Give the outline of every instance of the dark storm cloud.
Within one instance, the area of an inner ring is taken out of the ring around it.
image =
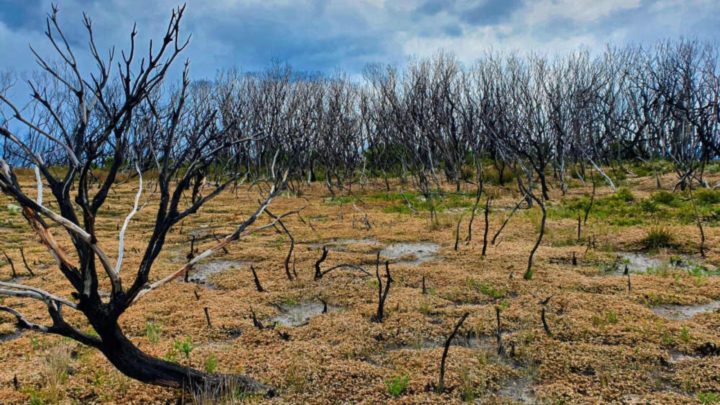
[[[505,50],[563,52],[580,46],[601,49],[606,42],[623,43],[647,43],[670,37],[681,36],[717,40],[720,33],[720,3],[710,0],[404,0],[189,0],[185,30],[193,34],[192,43],[185,56],[191,60],[191,72],[196,77],[213,77],[217,70],[235,67],[252,71],[268,66],[274,60],[288,62],[297,70],[331,73],[339,69],[358,75],[367,63],[401,63],[411,56],[431,55],[441,48],[456,54],[462,61],[470,62],[486,49]],[[112,45],[125,49],[133,22],[138,24],[140,44],[161,35],[171,9],[179,0],[63,0],[58,2],[61,10],[61,20],[71,42],[81,49],[88,42],[80,24],[82,11],[86,11],[94,20],[99,44],[106,49]],[[0,0],[0,49],[4,56],[0,61],[0,69],[28,70],[34,68],[32,56],[26,46],[30,43],[44,54],[53,54],[43,35],[44,17],[50,10],[51,0]]]
[[[28,28],[28,26],[37,15],[41,15],[40,10],[41,0],[2,0],[0,3],[0,21],[2,21],[10,28],[15,29]]]
[[[522,6],[523,0],[489,0],[480,3],[465,10],[458,14],[461,20],[473,25],[481,25],[496,24],[508,20],[510,16]]]

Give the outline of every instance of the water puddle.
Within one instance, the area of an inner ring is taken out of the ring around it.
[[[189,252],[189,244],[180,243],[174,244],[169,248],[165,250],[167,252],[169,261],[172,263],[183,263],[187,262],[187,255]]]
[[[695,265],[693,259],[689,256],[685,255],[681,256],[673,256],[668,260],[666,260],[643,253],[635,252],[618,252],[614,262],[605,266],[604,271],[611,274],[623,274],[626,267],[630,273],[646,273],[650,271],[660,271],[668,269],[683,269],[687,270],[702,269],[702,267]]]
[[[350,238],[346,239],[336,239],[324,242],[311,243],[307,246],[313,250],[320,249],[324,246],[337,251],[343,251],[347,250],[351,246],[364,245],[368,245],[378,247],[380,246],[380,242],[373,238],[367,238],[359,239]]]
[[[663,305],[650,308],[657,315],[669,320],[687,320],[699,314],[711,312],[715,312],[720,310],[720,301],[714,301],[706,304],[694,305]]]
[[[700,357],[694,355],[690,355],[681,352],[675,349],[672,349],[668,351],[669,364],[674,364],[686,361],[695,360]]]
[[[497,395],[501,397],[508,398],[521,403],[528,404],[532,404],[536,403],[536,400],[532,386],[533,382],[529,376],[523,375],[522,376],[505,381],[503,386],[498,390]]]
[[[621,253],[618,257],[619,271],[623,272],[626,265],[630,272],[645,272],[649,269],[660,268],[664,263],[660,259],[654,258],[642,253]]]
[[[473,349],[479,349],[495,353],[497,352],[496,337],[487,335],[479,336],[472,333],[468,334],[459,334],[451,341],[451,346],[463,347]],[[385,349],[389,351],[406,350],[415,350],[439,348],[444,347],[444,341],[428,339],[423,339],[418,341],[406,343],[391,343],[386,345]]]
[[[326,308],[324,303],[317,301],[309,301],[307,302],[302,302],[298,304],[290,305],[283,304],[279,306],[281,313],[270,320],[276,324],[288,327],[295,327],[304,325],[308,323],[310,319],[323,314]],[[327,306],[327,311],[330,312],[338,309],[332,306]]]
[[[199,284],[207,285],[209,288],[214,286],[209,280],[211,276],[234,268],[238,268],[246,265],[247,262],[226,260],[224,261],[216,261],[195,265],[189,273],[188,281]]]
[[[399,263],[413,265],[419,265],[436,258],[439,248],[438,244],[430,242],[402,242],[390,244],[384,247],[377,239],[372,238],[354,239],[335,239],[330,241],[311,243],[306,246],[313,250],[320,249],[325,246],[332,250],[339,251],[346,251],[351,250],[351,247],[356,249],[360,246],[370,247],[374,251],[380,250],[380,254],[384,259]]]
[[[192,238],[193,236],[198,241],[205,239],[213,238],[217,235],[214,233],[222,228],[222,224],[202,224],[186,233]]]
[[[382,249],[380,253],[382,257],[400,263],[412,265],[419,265],[436,258],[439,248],[438,244],[430,242],[419,242],[415,243],[404,242],[392,244]]]

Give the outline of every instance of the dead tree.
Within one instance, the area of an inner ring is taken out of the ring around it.
[[[496,317],[496,336],[497,352],[499,356],[505,353],[505,350],[502,339],[501,313],[501,308],[498,306],[495,307]]]
[[[694,213],[696,220],[696,224],[698,228],[699,232],[700,239],[699,248],[699,252],[702,258],[706,258],[705,249],[705,234],[702,221],[702,217],[698,211],[696,202],[692,192],[692,187],[689,187],[689,195],[692,205]]]
[[[315,268],[315,272],[314,279],[317,280],[321,279],[323,276],[323,271],[322,273],[321,267],[322,263],[326,260],[329,252],[327,246],[323,246],[322,251],[321,257],[316,261],[314,268]]]
[[[219,243],[220,241],[221,243],[221,238],[216,234],[213,232],[212,236],[215,241]],[[229,252],[227,248],[226,247],[222,247],[222,250],[224,254],[229,254]]]
[[[189,251],[187,255],[186,254],[186,259],[188,263],[192,261],[195,257],[195,246],[196,236],[192,233],[191,236]],[[184,274],[183,279],[184,277],[184,282],[189,282],[189,278],[192,267],[189,267],[187,271]]]
[[[357,205],[353,203],[352,206],[355,210],[359,212],[362,217],[362,221],[363,225],[366,228],[364,229],[370,231],[368,230],[372,229],[372,225],[369,219],[369,217],[367,213],[360,209]],[[355,226],[355,218],[353,215],[353,229]]]
[[[451,333],[445,341],[443,353],[441,358],[439,378],[437,388],[437,392],[442,393],[445,391],[445,377],[446,361],[449,349],[452,342],[458,331],[462,326],[465,321],[469,315],[469,312],[465,312],[461,317],[453,329]]]
[[[389,262],[385,260],[385,281],[384,285],[380,275],[379,264],[380,262],[378,253],[376,264],[376,276],[378,284],[378,305],[376,313],[371,319],[373,322],[382,323],[384,319],[385,311],[385,305],[389,292],[391,286],[394,281],[391,276],[389,268]]]
[[[254,327],[260,330],[264,330],[265,329],[265,325],[258,319],[256,314],[252,307],[250,307],[251,318],[253,323]]]
[[[136,48],[136,31],[131,32],[129,49],[115,62],[113,52],[105,54],[97,50],[91,20],[85,15],[83,22],[87,33],[92,67],[81,67],[57,20],[57,8],[53,8],[47,20],[47,36],[61,65],[49,64],[44,56],[35,53],[40,68],[47,73],[53,85],[47,87],[41,82],[30,82],[34,114],[29,117],[2,93],[0,101],[14,112],[13,123],[0,125],[0,137],[36,170],[37,197],[28,196],[11,166],[15,160],[0,159],[0,191],[20,206],[24,217],[41,242],[55,258],[58,269],[73,291],[71,297],[62,297],[36,287],[0,282],[0,295],[39,301],[47,307],[50,325],[45,325],[29,319],[13,307],[16,301],[5,301],[0,310],[14,316],[20,328],[64,336],[99,350],[115,368],[127,376],[145,383],[194,391],[204,389],[221,392],[229,386],[242,391],[271,394],[275,391],[246,375],[213,375],[154,357],[141,351],[122,331],[120,319],[127,309],[166,284],[184,275],[192,266],[248,233],[268,228],[252,226],[284,186],[287,172],[269,162],[265,169],[270,185],[260,206],[222,240],[163,278],[153,279],[152,270],[170,231],[184,219],[194,214],[206,203],[222,192],[236,177],[226,156],[241,152],[247,142],[257,141],[252,133],[229,137],[232,123],[224,127],[217,119],[217,110],[206,93],[191,87],[187,68],[183,72],[181,84],[171,94],[164,83],[169,70],[189,42],[182,38],[180,27],[185,7],[174,10],[162,39],[144,53]],[[114,261],[105,249],[108,243],[98,239],[96,220],[113,188],[123,178],[135,178],[139,185],[135,201],[118,234],[118,252]],[[155,206],[154,223],[136,269],[130,269],[124,259],[124,239],[128,226],[137,211]],[[143,181],[150,169],[157,189],[155,202],[141,206],[139,202],[143,194]],[[74,325],[64,316],[67,311],[75,311],[87,321],[93,333]],[[215,187],[204,192],[199,184],[210,173],[219,173]],[[66,233],[73,254],[65,252],[55,237],[56,232]],[[43,200],[44,184],[48,185],[53,208]],[[29,129],[27,136],[19,136],[13,129],[21,125]],[[95,167],[103,167],[103,178],[97,178],[92,174]],[[52,103],[53,97],[63,97],[63,103]]]
[[[213,328],[211,321],[211,320],[208,307],[204,307],[204,312],[208,328],[211,329]]]
[[[541,319],[543,327],[545,332],[548,336],[552,336],[552,333],[550,328],[547,322],[546,316],[546,312],[547,304],[548,306],[550,300],[553,296],[552,295],[540,302],[541,306],[542,306],[541,313]]]
[[[580,214],[578,214],[577,225],[577,242],[579,243],[581,240],[582,219]]]
[[[491,241],[491,244],[495,246],[497,239],[506,226],[509,221],[519,208],[525,200],[525,198],[523,198],[515,205],[510,213],[505,219],[498,230],[496,232],[493,237]]]
[[[474,201],[470,219],[468,223],[468,232],[467,236],[465,240],[466,244],[470,243],[472,239],[472,228],[481,197],[483,189],[482,182],[481,182],[477,189],[475,199]]]
[[[531,280],[534,274],[533,267],[533,262],[534,256],[542,241],[544,236],[547,216],[547,211],[545,205],[545,200],[542,195],[539,197],[534,194],[530,188],[526,188],[518,175],[518,182],[521,192],[536,202],[539,207],[540,207],[542,216],[538,236],[535,243],[532,248],[528,257],[528,264],[525,272],[523,276],[524,280]],[[531,181],[531,175],[528,174],[529,184]]]
[[[23,247],[20,247],[20,252],[23,263],[26,269],[32,278],[35,275],[32,269],[28,263],[24,253],[24,251]]]
[[[328,305],[327,301],[321,298],[319,299],[323,305],[322,314],[327,314],[328,312]]]
[[[488,243],[489,223],[489,215],[491,196],[487,196],[484,212],[484,225],[483,238],[482,257],[486,257]]]
[[[535,200],[541,208],[542,214],[540,228],[538,236],[536,241],[529,255],[528,260],[528,265],[526,271],[523,276],[524,280],[528,280],[532,279],[534,273],[532,268],[533,264],[533,259],[535,254],[541,243],[544,236],[547,214],[544,200],[541,196],[541,198],[535,198]]]
[[[255,286],[257,291],[260,292],[265,292],[265,290],[262,286],[259,279],[255,269],[253,265],[251,265],[250,268],[253,275]]]
[[[626,263],[624,268],[624,272],[622,273],[626,276],[627,282],[627,288],[628,292],[631,292],[632,290],[631,280],[630,275],[629,268]]]
[[[353,264],[345,263],[336,265],[329,268],[325,270],[322,270],[321,266],[323,262],[327,259],[329,251],[327,247],[323,245],[323,252],[320,258],[316,261],[315,266],[315,273],[314,278],[316,281],[322,279],[326,275],[331,272],[335,270],[345,268],[350,269],[357,270],[363,273],[368,276],[372,275],[366,270],[360,266]]]
[[[587,219],[588,221],[589,214],[594,204],[594,202],[596,194],[596,181],[595,176],[591,174],[592,182],[592,190],[590,200],[588,204],[584,207],[584,215],[583,224],[587,225]]]
[[[546,308],[544,305],[541,310],[541,319],[545,333],[549,336],[552,336],[552,333],[547,322],[546,317]]]
[[[295,240],[292,234],[289,230],[285,225],[283,221],[266,209],[266,213],[273,219],[277,221],[278,224],[286,235],[287,235],[290,241],[290,246],[284,262],[284,265],[286,276],[290,282],[294,279],[290,269],[290,260],[293,255],[295,244]]]
[[[13,260],[9,257],[5,251],[3,251],[3,254],[5,258],[11,269],[12,278],[15,279],[17,278],[17,273]]]
[[[458,251],[460,239],[460,228],[463,217],[462,214],[458,219],[456,226],[455,232],[455,236],[454,251]]]

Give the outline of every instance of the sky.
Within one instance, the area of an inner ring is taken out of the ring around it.
[[[190,60],[192,78],[213,78],[219,70],[237,68],[243,71],[261,70],[276,61],[289,63],[295,70],[330,74],[340,71],[359,76],[368,63],[401,65],[412,59],[430,56],[441,50],[453,53],[463,64],[470,64],[487,50],[560,54],[579,49],[600,53],[606,44],[652,44],[659,40],[683,37],[711,41],[720,40],[720,0],[202,0],[188,0],[184,28],[185,34],[192,34],[191,43],[184,56]],[[81,24],[83,10],[93,19],[97,41],[102,48],[126,49],[133,22],[137,23],[142,49],[146,49],[147,39],[153,37],[159,40],[172,9],[179,2],[168,0],[55,0],[60,9],[60,21],[81,62],[87,63],[87,36]],[[0,71],[28,72],[36,68],[29,45],[52,60],[52,49],[43,34],[46,15],[51,9],[51,0],[0,0]]]

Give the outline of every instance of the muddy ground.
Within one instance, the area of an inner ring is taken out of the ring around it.
[[[556,186],[551,192],[547,234],[537,253],[533,280],[522,278],[539,226],[539,208],[519,210],[483,258],[483,214],[478,210],[471,243],[464,242],[475,192],[469,184],[466,191],[438,196],[439,224],[431,224],[426,201],[396,180],[390,193],[379,180],[331,199],[322,184],[304,187],[302,197],[286,193],[270,206],[275,214],[303,207],[302,218],[294,215],[285,221],[296,241],[293,265],[298,279],[288,281],[283,264],[290,243],[284,234],[271,230],[248,236],[196,267],[186,282],[176,281],[146,296],[121,318],[123,329],[144,352],[213,372],[244,373],[279,389],[275,403],[697,403],[720,402],[720,293],[719,206],[710,192],[699,205],[706,235],[707,258],[698,255],[698,232],[686,194],[677,191],[674,198],[657,192],[654,177],[627,177],[619,194],[600,183],[589,219],[577,239],[578,204],[588,200],[591,188],[576,181],[564,197]],[[0,314],[0,403],[158,403],[199,400],[172,390],[142,385],[116,372],[100,353],[67,339],[33,332],[17,332],[12,318]],[[192,234],[198,239],[197,249],[210,246],[256,208],[260,190],[244,186],[221,195],[173,232],[151,275],[155,280],[176,270],[186,259]],[[70,289],[22,217],[0,199],[0,246],[14,261],[18,280],[69,297]],[[114,191],[98,225],[101,246],[110,253],[117,249],[116,232],[132,204],[136,186],[130,181]],[[135,217],[128,232],[123,278],[132,278],[151,228],[154,213],[149,205]],[[511,184],[488,186],[492,195],[489,236],[495,233],[519,198]],[[376,255],[378,250],[393,276],[384,323],[370,322],[377,306]],[[462,314],[471,313],[449,351],[445,394],[435,393],[443,341]],[[323,268],[345,263],[361,266],[373,276],[351,268],[337,269],[316,281],[312,276],[323,245],[330,249]],[[44,308],[26,300],[3,298],[0,303],[20,309],[35,321],[46,321]],[[646,236],[652,231],[671,235],[662,246],[649,246]],[[503,352],[498,355],[496,309],[500,309]],[[9,264],[1,260],[0,280],[13,280]],[[257,292],[249,265],[253,265],[266,292]],[[20,246],[36,276],[30,277],[21,261]],[[551,297],[545,307],[549,335],[542,326],[542,301]],[[461,218],[459,250],[454,251],[456,222]],[[251,309],[266,329],[254,328]],[[662,184],[670,189],[674,175],[663,176]],[[227,401],[265,401],[259,398],[236,398]],[[85,330],[81,318],[67,315]],[[32,189],[31,176],[21,179]],[[207,325],[204,307],[209,314],[212,326]]]

